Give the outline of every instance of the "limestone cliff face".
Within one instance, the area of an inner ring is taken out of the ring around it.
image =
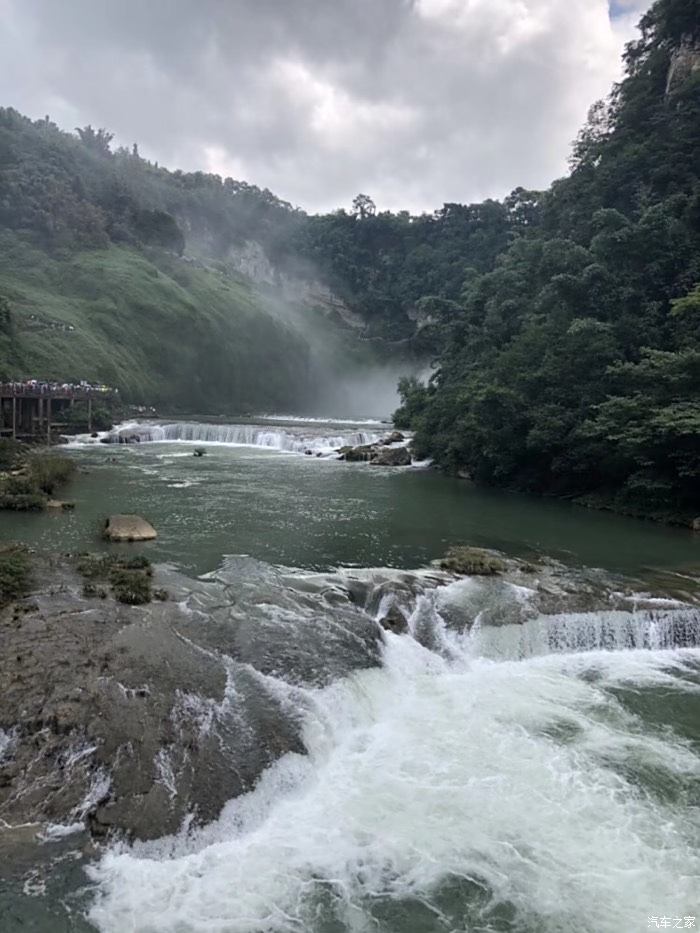
[[[291,303],[319,308],[327,314],[339,317],[348,327],[358,330],[365,329],[365,323],[361,316],[352,311],[342,299],[325,283],[311,274],[295,274],[275,268],[259,242],[249,240],[240,245],[234,245],[228,249],[226,260],[235,270],[244,275],[256,284],[277,288],[284,299]]]
[[[684,36],[679,47],[672,51],[666,86],[666,96],[670,95],[695,73],[700,71],[700,44],[691,36]]]

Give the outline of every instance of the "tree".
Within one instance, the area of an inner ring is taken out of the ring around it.
[[[363,194],[358,194],[354,199],[352,203],[352,210],[353,216],[363,220],[368,217],[373,217],[376,213],[376,206],[372,199],[367,195]]]
[[[110,145],[115,136],[103,128],[95,130],[90,124],[82,128],[76,127],[76,131],[79,136],[81,141],[87,148],[101,156],[107,156],[111,154]]]

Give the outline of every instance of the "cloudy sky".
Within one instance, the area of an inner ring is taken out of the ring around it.
[[[381,208],[429,210],[447,201],[469,201],[502,196],[516,186],[542,187],[564,172],[570,145],[591,103],[607,93],[620,73],[620,54],[648,0],[399,0],[0,0],[0,102],[36,118],[48,114],[65,129],[88,123],[109,128],[124,145],[137,140],[142,154],[167,166],[211,171],[256,183],[311,211],[347,206],[358,191],[369,193]]]

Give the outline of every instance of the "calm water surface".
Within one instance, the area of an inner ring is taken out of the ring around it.
[[[73,550],[100,548],[99,524],[112,512],[140,513],[158,529],[159,540],[145,546],[154,560],[173,562],[192,574],[216,569],[225,554],[246,554],[273,563],[319,570],[340,566],[383,566],[415,568],[441,556],[451,544],[466,543],[497,548],[514,555],[537,551],[566,561],[635,574],[646,568],[686,568],[700,563],[700,537],[688,531],[589,510],[565,503],[482,489],[430,470],[393,470],[260,449],[209,445],[206,456],[195,459],[191,444],[159,443],[129,446],[95,445],[69,451],[84,471],[60,494],[77,502],[74,513],[1,514],[0,536],[52,549]]]

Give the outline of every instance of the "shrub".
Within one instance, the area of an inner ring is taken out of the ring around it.
[[[22,445],[16,441],[8,438],[6,439],[0,439],[0,470],[10,470],[15,468],[21,464]]]
[[[505,562],[488,550],[464,546],[459,546],[450,549],[440,563],[441,569],[457,574],[466,575],[491,575],[504,572],[506,568]]]
[[[31,567],[28,553],[25,548],[17,546],[9,546],[0,550],[0,607],[10,602],[26,595],[29,589],[31,578]]]
[[[101,581],[109,584],[116,599],[124,604],[139,605],[150,602],[152,597],[151,588],[152,565],[145,555],[137,555],[130,557],[123,557],[115,555],[100,555],[85,553],[79,555],[75,568],[86,580],[83,589],[84,596],[106,598],[107,592],[96,584]],[[161,598],[158,590],[155,598]]]
[[[88,418],[88,407],[86,402],[77,402],[74,406],[61,414],[61,420],[69,432],[74,431],[80,433],[86,432],[90,429],[94,431],[105,431],[111,429],[113,422],[112,413],[108,407],[101,405],[93,405],[92,418]]]
[[[21,511],[38,511],[44,509],[46,504],[46,497],[40,493],[36,492],[20,493],[9,493],[4,491],[0,493],[0,510]]]
[[[51,495],[57,487],[68,481],[75,472],[75,464],[73,460],[61,455],[43,454],[33,454],[28,461],[28,476],[31,483],[39,490]]]
[[[142,605],[151,601],[151,588],[150,577],[145,573],[139,570],[128,570],[117,566],[110,575],[110,580],[115,598],[120,602],[131,605]]]

